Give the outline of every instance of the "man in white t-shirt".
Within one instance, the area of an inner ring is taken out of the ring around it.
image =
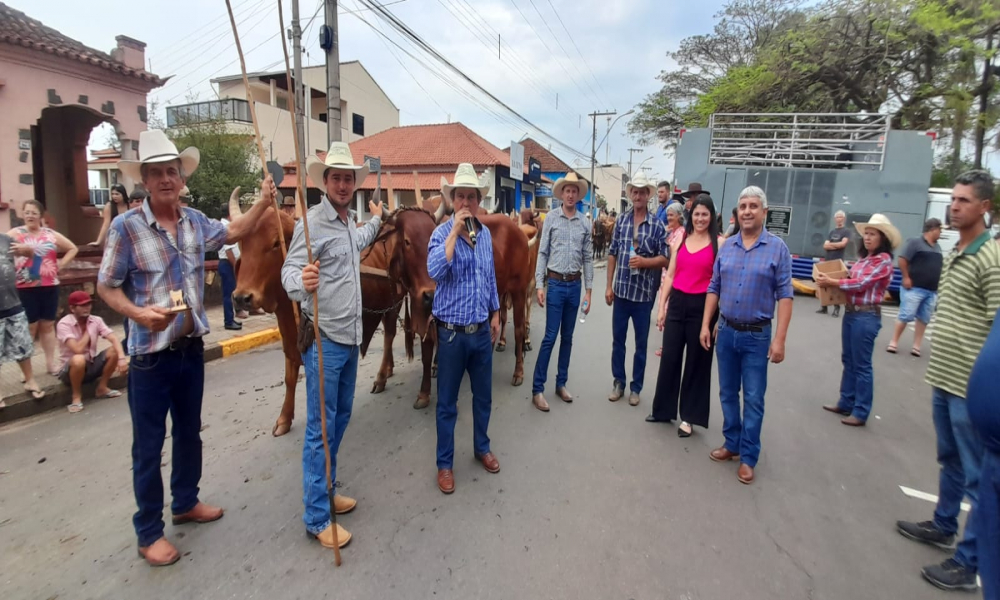
[[[236,262],[239,258],[240,254],[238,243],[224,245],[219,251],[218,272],[221,279],[224,314],[224,327],[228,330],[241,330],[243,325],[235,320],[232,298],[236,285],[236,278],[235,274]],[[228,219],[221,219],[222,223],[228,227],[229,223]]]

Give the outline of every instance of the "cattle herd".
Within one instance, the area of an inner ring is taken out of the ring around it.
[[[394,362],[392,348],[401,313],[406,357],[413,360],[415,340],[420,341],[423,370],[421,386],[413,407],[420,410],[429,406],[431,383],[434,372],[436,329],[432,325],[432,308],[435,286],[427,271],[428,246],[433,230],[452,213],[449,203],[439,195],[410,207],[403,207],[385,215],[375,241],[361,253],[361,274],[363,334],[361,352],[364,356],[377,329],[382,326],[384,338],[382,362],[372,389],[373,394],[384,391],[387,379],[393,375]],[[302,359],[296,344],[298,336],[298,305],[289,299],[281,284],[282,243],[290,244],[297,219],[269,207],[265,215],[257,221],[254,231],[241,242],[241,257],[237,266],[237,283],[233,298],[236,308],[244,310],[262,309],[276,315],[285,359],[285,396],[281,411],[272,431],[274,437],[288,433],[294,418],[294,396]],[[504,332],[508,308],[513,310],[516,361],[511,385],[522,385],[524,377],[524,351],[530,349],[528,322],[535,289],[535,274],[541,225],[538,211],[525,210],[519,215],[488,214],[484,210],[477,218],[492,234],[497,285],[501,303],[502,332],[496,350],[503,351],[507,345]],[[231,220],[241,216],[237,190],[232,195],[229,206]]]
[[[603,258],[606,254],[612,236],[615,220],[611,217],[607,215],[600,215],[598,219],[593,223],[592,239],[593,245],[593,258],[598,259]]]

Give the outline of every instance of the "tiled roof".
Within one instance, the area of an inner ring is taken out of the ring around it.
[[[79,42],[6,5],[0,2],[0,41],[60,56],[83,63],[95,65],[105,69],[147,81],[159,86],[165,81],[157,76],[144,70],[131,68],[113,58],[109,54],[90,48]]]
[[[480,171],[489,166],[506,166],[510,163],[508,155],[461,123],[396,127],[359,140],[349,145],[356,160],[361,161],[365,155],[380,157],[383,171],[403,167],[447,166],[453,168],[460,163],[470,163]]]

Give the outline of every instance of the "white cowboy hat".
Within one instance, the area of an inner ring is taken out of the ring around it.
[[[872,215],[867,223],[854,223],[859,234],[863,235],[866,229],[872,228],[884,233],[893,248],[897,248],[902,242],[902,238],[898,229],[892,225],[888,218],[884,214],[877,213]]]
[[[141,165],[179,160],[185,173],[189,177],[198,167],[200,160],[200,153],[197,148],[189,147],[179,153],[176,146],[162,130],[148,130],[140,132],[139,139],[139,160],[122,160],[118,162],[118,169],[127,177],[136,181],[141,181]]]
[[[360,187],[367,177],[370,171],[367,163],[360,166],[354,164],[354,160],[349,145],[345,142],[333,141],[325,158],[322,162],[317,156],[310,156],[306,162],[306,172],[313,183],[325,189],[323,176],[327,169],[333,168],[340,170],[355,171],[354,192]]]
[[[561,201],[563,188],[568,185],[576,186],[579,191],[579,198],[581,199],[587,194],[589,187],[587,182],[579,178],[575,172],[570,172],[558,179],[553,186],[552,192],[553,196]]]
[[[626,195],[630,197],[633,188],[647,188],[651,196],[656,190],[656,184],[648,180],[644,172],[640,170],[626,185]]]
[[[473,165],[468,163],[463,163],[458,165],[452,184],[449,184],[445,177],[441,177],[441,192],[443,197],[450,200],[452,191],[459,188],[465,188],[476,189],[480,191],[481,196],[485,196],[491,187],[488,182],[483,181],[477,176]]]

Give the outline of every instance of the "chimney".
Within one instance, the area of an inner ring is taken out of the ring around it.
[[[130,68],[140,70],[145,70],[145,43],[124,35],[116,36],[117,47],[111,53],[112,58]]]

